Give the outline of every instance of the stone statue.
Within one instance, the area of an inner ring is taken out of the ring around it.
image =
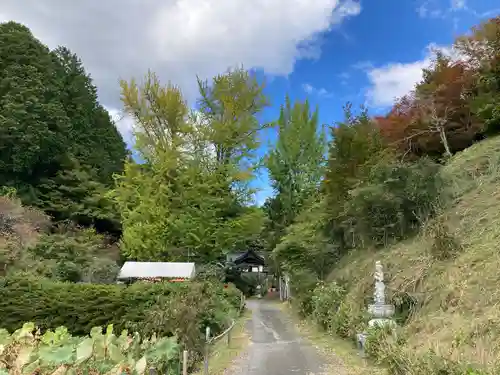
[[[382,265],[380,261],[376,261],[375,279],[375,283],[374,300],[375,304],[380,305],[385,305],[385,289],[383,269]]]
[[[374,299],[374,303],[368,306],[368,311],[373,317],[368,323],[368,327],[379,327],[386,326],[395,327],[395,323],[391,318],[394,314],[395,311],[394,306],[385,302],[385,289],[383,268],[381,262],[377,261],[375,265],[375,272],[374,276],[375,282]],[[364,347],[367,335],[366,331],[356,335],[357,341],[362,355],[364,355]]]

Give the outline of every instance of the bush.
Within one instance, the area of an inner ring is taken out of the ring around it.
[[[242,296],[242,292],[233,284],[228,284],[224,289],[224,297],[231,305],[235,310],[239,310],[241,305]]]
[[[177,336],[182,348],[188,348],[191,352],[190,359],[193,363],[201,359],[205,341],[205,329],[210,326],[212,336],[219,334],[229,326],[237,315],[240,301],[240,297],[230,299],[221,285],[213,283],[192,283],[183,293],[174,293],[167,297],[159,297],[156,304],[147,310],[143,319],[128,326],[134,330],[138,329],[150,336],[154,332],[162,332],[161,327],[169,327],[170,333]]]
[[[450,375],[480,375],[493,374],[476,368],[472,364],[467,364],[444,358],[431,350],[424,354],[404,349],[405,339],[400,329],[395,334],[387,327],[374,328],[370,329],[366,344],[366,354],[378,363],[386,368],[389,375],[433,375],[437,374]]]
[[[125,329],[132,329],[148,336],[154,332],[162,336],[172,336],[180,331],[192,335],[183,339],[190,343],[197,340],[208,324],[215,334],[225,327],[229,318],[237,313],[221,284],[188,282],[184,283],[136,283],[130,286],[116,285],[77,284],[58,282],[19,274],[0,280],[0,320],[2,327],[12,332],[22,326],[23,322],[32,321],[43,330],[53,329],[64,324],[73,335],[84,335],[96,326],[105,326],[112,323],[118,331]],[[156,320],[159,312],[161,312],[163,321]],[[186,328],[190,324],[194,325],[196,329]]]
[[[328,284],[321,283],[314,289],[312,297],[312,304],[313,308],[312,315],[317,324],[319,324],[323,329],[330,330],[332,323],[332,318],[336,315],[342,301],[345,291],[344,289],[340,287],[336,282],[332,282]]]
[[[67,228],[62,227],[55,233],[41,236],[37,243],[30,247],[24,260],[12,269],[29,269],[34,273],[54,280],[76,282],[110,283],[115,282],[119,268],[108,251],[104,237],[98,234],[93,229]]]
[[[440,217],[431,226],[429,230],[432,243],[430,250],[431,254],[435,259],[440,260],[446,260],[455,257],[462,249],[462,245],[458,239],[451,232],[448,226],[444,217]]]
[[[346,219],[344,223],[347,232],[351,232],[354,239],[362,244],[369,245],[384,246],[395,240],[401,240],[416,232],[426,220],[434,214],[442,196],[444,184],[438,173],[440,166],[427,159],[422,159],[415,163],[398,163],[380,164],[372,168],[369,178],[356,188],[350,191],[351,198],[345,203]]]
[[[292,305],[301,317],[305,318],[311,315],[313,311],[313,299],[312,301],[313,292],[319,281],[316,276],[307,271],[300,271],[292,274],[290,278],[291,300]]]

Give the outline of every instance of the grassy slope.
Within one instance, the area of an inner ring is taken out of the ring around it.
[[[404,327],[409,339],[404,349],[409,353],[418,354],[433,349],[443,357],[491,368],[500,363],[500,137],[481,142],[457,155],[443,168],[442,173],[453,180],[449,190],[453,199],[441,216],[463,247],[458,255],[448,260],[437,260],[430,255],[432,222],[416,238],[382,250],[357,252],[345,257],[330,275],[332,279],[342,278],[350,283],[348,299],[354,303],[357,309],[365,309],[367,301],[373,292],[373,268],[376,260],[381,260],[387,271],[387,291],[391,297],[410,296],[420,304]]]

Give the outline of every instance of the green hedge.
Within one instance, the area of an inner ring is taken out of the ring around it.
[[[237,309],[234,291],[228,292],[224,290],[222,285],[208,282],[166,283],[136,283],[130,286],[118,285],[80,284],[58,282],[26,276],[18,275],[0,279],[0,327],[12,331],[21,327],[24,322],[31,321],[42,329],[52,329],[63,325],[74,335],[86,335],[94,326],[105,326],[112,323],[117,331],[131,327],[140,331],[144,322],[151,319],[150,311],[167,301],[183,301],[187,295],[199,297],[199,310],[194,317],[202,322],[212,322],[214,330],[221,329],[225,323],[220,321]],[[157,327],[149,325],[150,330],[154,329],[158,334],[165,335],[175,334],[182,321],[172,321],[168,327],[161,324]],[[214,306],[208,311],[204,306]],[[139,332],[147,335],[151,332]],[[193,310],[198,306],[192,306]]]

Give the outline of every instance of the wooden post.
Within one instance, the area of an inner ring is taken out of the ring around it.
[[[204,375],[208,375],[209,373],[209,353],[209,344],[205,342],[204,362]]]
[[[204,354],[204,375],[208,375],[209,371],[208,366],[209,368],[209,348],[210,332],[210,328],[208,325],[206,328],[206,340]]]
[[[188,352],[189,351],[185,350],[183,352],[183,375],[187,375],[188,373]]]
[[[230,347],[231,341],[231,337],[232,329],[230,329],[227,334],[227,346]]]

